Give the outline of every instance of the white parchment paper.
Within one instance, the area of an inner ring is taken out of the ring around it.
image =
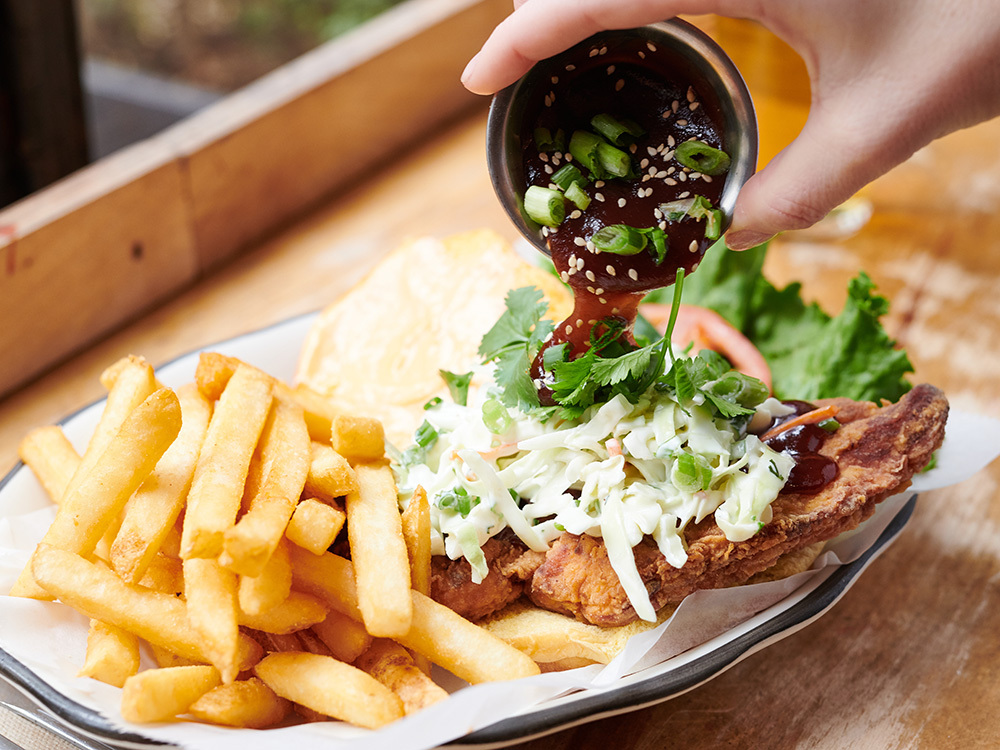
[[[283,750],[289,746],[360,750],[391,747],[395,750],[417,750],[436,746],[504,719],[539,711],[603,691],[615,690],[678,668],[697,656],[719,647],[802,600],[841,565],[857,559],[867,551],[908,500],[912,492],[884,501],[874,516],[858,530],[832,541],[810,570],[784,580],[738,588],[699,592],[687,598],[669,621],[655,630],[634,637],[620,656],[604,668],[596,666],[508,682],[466,686],[451,678],[449,685],[455,688],[450,699],[375,732],[331,722],[268,730],[236,730],[188,722],[138,726],[124,723],[119,713],[120,691],[91,679],[76,677],[85,653],[88,619],[59,604],[0,596],[0,646],[60,693],[95,711],[123,730],[198,750],[244,750],[250,740],[256,750]],[[0,591],[8,592],[55,513],[30,471],[22,468],[12,473],[0,490]],[[968,479],[1000,454],[1000,421],[952,411],[937,468],[916,478],[912,490],[927,491]],[[302,318],[234,340],[213,349],[241,357],[287,379],[310,318]],[[63,424],[68,436],[82,450],[103,406],[95,403]],[[197,355],[191,355],[157,371],[163,381],[172,386],[191,380]]]

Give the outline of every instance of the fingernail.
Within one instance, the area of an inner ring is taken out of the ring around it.
[[[478,60],[478,52],[467,64],[461,76],[461,82],[467,86],[469,80],[472,76],[475,70]]]
[[[728,233],[725,237],[726,244],[729,249],[739,251],[750,249],[766,242],[773,236],[768,234],[752,230],[737,230],[739,231]]]

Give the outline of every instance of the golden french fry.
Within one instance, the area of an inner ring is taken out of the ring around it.
[[[329,445],[314,441],[311,445],[311,458],[309,472],[303,491],[303,495],[329,501],[357,490],[357,477],[349,462]]]
[[[286,717],[291,707],[290,702],[279,696],[257,677],[251,678],[217,686],[200,697],[188,709],[188,713],[200,720],[214,724],[242,728],[265,728],[279,723]]]
[[[302,652],[268,654],[253,670],[275,693],[319,713],[347,721],[360,726],[374,729],[403,716],[403,707],[400,699],[387,688],[365,672],[329,657]]]
[[[176,559],[180,560],[181,526],[181,522],[179,518],[174,526],[168,531],[160,547],[159,552],[164,555]]]
[[[139,643],[136,636],[115,626],[104,623],[98,620],[91,620],[87,638],[87,646],[85,662],[78,676],[92,678],[116,687],[123,687],[127,678],[137,673],[140,665]]]
[[[127,582],[138,582],[172,530],[190,489],[195,467],[206,433],[211,413],[211,404],[193,385],[189,384],[177,390],[183,423],[177,438],[164,454],[154,470],[127,504],[122,523],[111,547],[110,560],[113,569]]]
[[[248,615],[259,615],[280,604],[289,596],[291,589],[292,575],[288,551],[288,541],[281,539],[260,575],[255,577],[241,576],[239,580],[238,597],[240,611]]]
[[[430,537],[431,527],[429,505],[426,493],[423,487],[417,486],[402,516],[403,535],[406,543],[410,567],[412,589],[427,596],[431,594],[431,541]],[[428,676],[431,670],[431,663],[424,655],[413,653],[414,663]]]
[[[316,392],[302,386],[293,389],[281,381],[269,375],[276,395],[299,404],[305,411],[305,416],[311,439],[329,442],[331,431],[331,420],[336,412],[327,400]],[[200,355],[195,377],[197,385],[204,395],[211,400],[218,399],[235,371],[243,363],[237,358],[213,352],[207,352]]]
[[[341,661],[345,661],[335,655],[329,647],[310,629],[306,629],[295,633],[302,644],[302,649],[311,653],[337,658]]]
[[[313,625],[311,630],[325,645],[333,657],[345,662],[352,663],[363,653],[368,649],[372,641],[372,637],[364,628],[363,624],[332,608],[324,620]]]
[[[239,510],[250,461],[270,409],[272,398],[271,379],[250,366],[239,366],[216,404],[197,463],[185,513],[182,535],[181,557],[186,558],[215,558],[222,551],[225,530],[233,526]]]
[[[340,532],[347,517],[340,509],[314,499],[310,498],[302,501],[297,506],[285,531],[286,537],[293,543],[318,555],[323,553],[333,544]]]
[[[270,633],[248,629],[246,632],[260,644],[266,653],[303,651],[303,644],[299,637],[299,633],[290,633],[286,634]]]
[[[163,388],[148,397],[128,415],[101,455],[83,475],[76,474],[52,524],[41,541],[46,544],[84,555],[92,553],[108,525],[120,514],[128,499],[150,472],[179,432],[181,420],[179,404],[173,392]],[[48,594],[33,582],[29,563],[12,589],[11,595],[48,599]],[[124,379],[120,376],[115,386]]]
[[[158,593],[137,585],[124,583],[111,570],[90,562],[75,554],[40,543],[33,560],[33,570],[36,581],[59,600],[88,616],[119,627],[169,651],[202,664],[210,662],[202,636],[189,623],[184,602],[172,595]],[[260,658],[262,650],[258,644],[247,636],[241,635],[239,643],[239,671],[246,670]]]
[[[165,667],[186,666],[203,663],[180,656],[160,646],[153,644],[149,644],[156,664],[160,667]]]
[[[61,428],[55,424],[34,429],[23,438],[19,445],[19,457],[33,472],[52,501],[57,504],[61,503],[65,490],[78,467],[81,459]]]
[[[359,605],[366,628],[373,636],[398,637],[409,631],[412,615],[412,603],[409,596],[410,586],[409,566],[399,510],[394,478],[387,463],[356,465],[359,490],[348,495],[346,501],[349,543],[356,573]]]
[[[384,431],[381,422],[373,418],[338,415],[332,420],[331,435],[331,444],[334,450],[351,461],[376,461],[384,457]]]
[[[402,645],[426,656],[432,661],[470,683],[513,679],[539,673],[539,668],[530,658],[444,606],[421,594],[410,591],[413,610],[412,625],[408,632],[396,639]],[[350,561],[330,553],[318,557],[292,546],[290,550],[295,586],[322,599],[335,609],[360,622],[362,618],[358,600],[359,594],[354,567]]]
[[[110,392],[115,386],[115,384],[123,373],[127,374],[130,369],[137,369],[137,366],[148,366],[145,360],[141,357],[133,355],[129,355],[121,358],[105,369],[99,377],[99,381],[106,390]],[[152,390],[156,390],[165,387],[154,378],[151,382]]]
[[[253,577],[260,575],[282,537],[303,488],[309,468],[309,440],[301,406],[277,397],[262,433],[259,448],[260,464],[266,472],[259,489],[250,500],[247,511],[234,526],[226,530],[224,538],[224,550],[220,562],[226,567],[242,575]]]
[[[241,612],[238,617],[240,624],[266,633],[286,634],[305,629],[322,620],[326,617],[329,607],[322,601],[310,595],[293,591],[283,602],[260,614],[252,615]]]
[[[127,721],[138,723],[165,721],[187,712],[192,703],[220,683],[219,671],[211,666],[195,665],[153,669],[147,670],[128,679],[123,687],[121,707],[122,717]]]
[[[448,693],[434,682],[416,665],[408,652],[396,643],[387,639],[375,639],[369,649],[356,660],[355,665],[372,676],[391,690],[402,700],[406,714],[414,713],[447,697]]]
[[[152,560],[139,584],[156,592],[178,595],[183,594],[184,590],[183,570],[181,561],[158,553]]]
[[[188,620],[193,628],[201,634],[209,662],[217,667],[224,681],[228,683],[235,679],[238,673],[238,645],[239,641],[237,595],[237,582],[235,574],[221,567],[216,560],[193,558],[183,561],[185,595]]]

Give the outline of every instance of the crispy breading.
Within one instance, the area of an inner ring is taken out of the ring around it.
[[[772,503],[773,519],[751,538],[738,544],[727,540],[711,516],[685,530],[689,561],[681,568],[671,567],[648,538],[634,548],[637,566],[656,609],[679,601],[697,589],[725,587],[740,583],[771,566],[781,555],[830,538],[855,527],[871,515],[880,501],[907,488],[914,474],[926,465],[943,440],[949,405],[942,392],[930,385],[917,385],[896,404],[881,407],[839,399],[822,402],[839,405],[838,421],[843,425],[825,441],[819,453],[836,461],[839,471],[837,478],[817,494],[782,494]],[[528,595],[536,605],[602,626],[620,626],[637,618],[610,564],[602,539],[563,534],[554,544],[533,577]]]

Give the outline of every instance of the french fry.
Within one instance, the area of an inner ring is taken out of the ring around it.
[[[187,615],[192,627],[204,638],[204,647],[209,662],[218,668],[224,682],[231,682],[238,675],[238,648],[239,638],[238,625],[237,582],[235,574],[225,569],[215,560],[192,558],[184,561],[183,566]]]
[[[325,603],[313,596],[293,591],[283,602],[261,614],[251,615],[241,612],[238,616],[239,624],[267,633],[286,634],[305,629],[322,620],[326,617],[329,607]]]
[[[123,686],[128,678],[137,673],[140,665],[139,643],[136,636],[115,626],[91,619],[88,633],[85,663],[78,676],[89,677],[119,688]]]
[[[376,461],[384,458],[384,431],[381,422],[374,418],[338,415],[332,420],[331,435],[331,444],[334,450],[352,462],[359,461]]]
[[[224,533],[224,552],[220,558],[221,564],[239,574],[252,577],[260,575],[283,535],[305,483],[309,468],[309,439],[301,407],[282,398],[276,398],[262,435],[259,448],[260,464],[266,472],[259,489],[250,500],[248,510],[239,521]]]
[[[177,390],[183,423],[177,438],[164,454],[154,470],[127,504],[122,523],[110,550],[110,561],[113,569],[127,582],[138,582],[171,531],[185,502],[211,415],[211,404],[193,385],[189,384]]]
[[[259,615],[280,604],[290,595],[292,576],[288,550],[288,541],[281,539],[260,575],[255,577],[240,576],[238,588],[238,598],[240,610],[248,615]]]
[[[324,620],[313,625],[311,630],[326,646],[335,658],[348,663],[354,662],[371,645],[372,637],[364,628],[363,624],[332,608]]]
[[[34,579],[55,597],[89,617],[117,626],[169,651],[202,664],[210,662],[202,636],[189,623],[184,602],[172,595],[158,593],[137,585],[124,583],[111,570],[86,560],[78,555],[41,543],[33,558]],[[246,670],[260,658],[262,650],[258,644],[247,636],[241,635],[239,641],[238,664],[240,672]]]
[[[46,544],[84,555],[92,553],[108,525],[119,515],[127,500],[151,471],[180,430],[181,414],[176,396],[169,389],[161,389],[148,397],[128,415],[99,458],[93,462],[85,473],[75,475],[53,522],[41,541]],[[49,595],[33,581],[29,563],[11,591],[11,595],[46,599]],[[124,376],[120,376],[116,384],[121,383]]]
[[[217,686],[200,697],[188,709],[188,713],[200,720],[214,724],[242,728],[265,728],[279,723],[287,716],[291,707],[290,702],[279,696],[257,677],[251,677],[247,679]]]
[[[309,497],[298,504],[284,532],[289,541],[319,556],[331,546],[339,534],[347,517],[345,513],[338,508]]]
[[[345,457],[334,451],[330,445],[314,441],[311,444],[311,456],[309,472],[303,491],[304,495],[321,499],[328,502],[356,490],[358,486],[356,474]]]
[[[80,463],[80,457],[60,427],[55,425],[50,425],[31,430],[22,440],[19,445],[19,457],[33,472],[52,501],[57,505],[61,503],[64,493]]]
[[[220,674],[213,666],[195,665],[145,670],[127,680],[122,691],[121,714],[126,721],[138,723],[165,721],[187,712],[192,703],[220,683]]]
[[[470,683],[513,679],[539,673],[539,668],[530,658],[444,606],[421,594],[410,591],[413,610],[412,626],[407,633],[396,639],[401,645],[427,656],[430,660]],[[354,567],[350,561],[330,553],[319,556],[291,547],[294,586],[324,600],[334,609],[360,622],[363,620],[358,600],[359,594]]]
[[[184,590],[183,570],[181,561],[158,553],[152,560],[139,584],[154,591],[176,595],[183,594]]]
[[[154,644],[149,644],[156,664],[160,667],[165,667],[186,666],[203,663],[192,660],[178,655],[164,648]]]
[[[252,630],[247,631],[263,648],[266,653],[279,653],[301,651],[303,650],[303,644],[299,637],[298,633],[279,634],[277,633],[265,633],[262,631],[256,631]]]
[[[331,421],[336,412],[324,397],[312,390],[303,386],[292,388],[278,379],[259,371],[263,375],[271,379],[276,395],[299,404],[305,411],[305,417],[311,438],[315,440],[329,441],[331,432]],[[214,352],[207,352],[200,355],[195,377],[196,383],[204,395],[211,400],[217,400],[220,396],[233,374],[240,365],[248,366],[237,358]]]
[[[324,715],[344,720],[360,726],[374,729],[403,716],[403,707],[400,699],[387,688],[365,672],[329,657],[302,652],[268,654],[253,670],[276,694]]]
[[[233,375],[216,404],[196,467],[185,513],[182,535],[181,556],[185,558],[215,558],[222,550],[225,531],[233,526],[239,509],[250,461],[269,412],[272,399],[271,379],[253,368],[241,365]]]
[[[401,517],[404,537],[406,543],[410,567],[412,589],[426,596],[431,595],[431,542],[430,538],[431,526],[429,505],[426,493],[423,487],[418,485]],[[420,654],[413,654],[414,663],[428,676],[431,670],[431,665],[428,659]]]
[[[396,637],[404,635],[410,628],[412,613],[409,566],[393,476],[387,463],[356,465],[359,490],[348,495],[346,501],[349,543],[356,573],[359,605],[366,628],[373,636]]]
[[[434,682],[416,665],[408,652],[392,640],[378,638],[374,640],[370,648],[356,660],[355,665],[372,676],[391,690],[402,700],[406,714],[411,714],[448,697],[448,693]]]
[[[311,653],[337,658],[341,661],[345,661],[335,655],[331,649],[310,629],[305,629],[295,633],[302,644],[302,649]]]

